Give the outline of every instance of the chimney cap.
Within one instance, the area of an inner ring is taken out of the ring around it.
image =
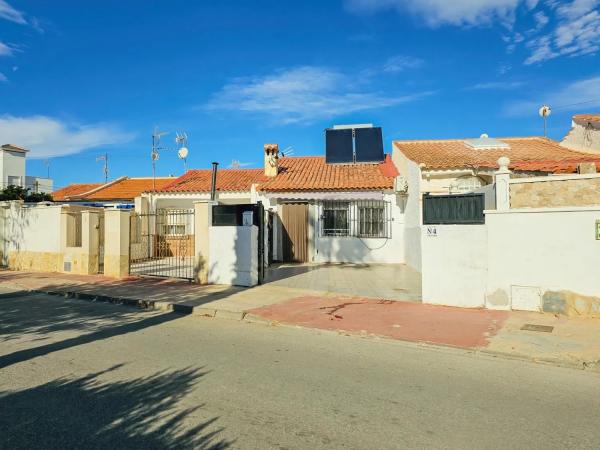
[[[268,144],[264,144],[264,150],[267,152],[278,152],[279,148],[278,144],[270,143],[266,143]]]

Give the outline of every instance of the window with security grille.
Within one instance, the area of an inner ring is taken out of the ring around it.
[[[386,237],[385,227],[386,229],[386,219],[385,202],[374,202],[367,206],[359,206],[358,209],[359,215],[358,219],[359,225],[358,235],[361,237],[377,238]]]
[[[159,234],[166,236],[181,236],[190,234],[192,225],[191,222],[191,215],[190,211],[184,210],[168,210],[164,209],[158,211],[157,218],[157,230]]]
[[[329,202],[324,202],[323,207],[323,213],[322,218],[323,226],[322,228],[324,236],[348,236],[349,232],[349,202],[335,202],[331,201]]]
[[[375,200],[355,200],[353,201],[325,201],[321,203],[320,226],[321,232],[321,236],[332,236],[368,238],[391,238],[391,215],[390,202]]]

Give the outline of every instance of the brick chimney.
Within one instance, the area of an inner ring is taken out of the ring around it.
[[[279,151],[278,144],[264,144],[264,163],[265,175],[269,177],[275,177],[278,172],[278,167]]]

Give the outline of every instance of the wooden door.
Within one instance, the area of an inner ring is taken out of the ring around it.
[[[304,203],[287,203],[282,206],[282,229],[283,251],[283,262],[308,262],[308,204]]]

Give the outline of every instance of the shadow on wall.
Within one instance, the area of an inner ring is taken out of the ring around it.
[[[0,394],[0,447],[13,449],[42,448],[52,449],[79,448],[160,449],[164,448],[191,449],[224,449],[232,444],[218,437],[223,429],[216,425],[218,418],[200,419],[202,404],[193,407],[183,408],[178,404],[194,387],[207,372],[190,368],[170,372],[162,371],[146,377],[113,381],[106,380],[119,375],[122,364],[81,378],[61,378],[32,388],[14,392]]]
[[[0,251],[2,251],[2,265],[8,265],[8,254],[3,254],[12,251],[21,251],[23,243],[25,239],[25,230],[27,230],[31,224],[31,215],[34,210],[20,207],[16,209],[17,214],[15,220],[15,214],[12,214],[12,204],[11,207],[3,211],[3,226],[0,230],[2,234],[2,247]]]

